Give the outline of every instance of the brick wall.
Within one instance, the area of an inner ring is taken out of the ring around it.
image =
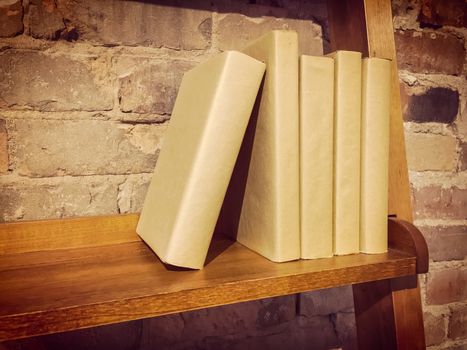
[[[393,2],[395,33],[400,71],[402,106],[404,113],[408,163],[412,188],[415,224],[422,230],[428,243],[430,255],[430,272],[421,278],[427,345],[435,349],[467,349],[467,302],[467,155],[467,107],[466,57],[467,19],[467,3],[462,0],[424,0],[420,1],[398,0]]]
[[[328,50],[325,2],[321,0],[244,0],[186,1],[12,0],[0,0],[0,221],[5,221],[134,212],[139,212],[157,158],[183,72],[221,50],[241,47],[249,40],[273,28],[290,28],[300,32],[300,52],[316,55]],[[467,345],[466,325],[467,271],[465,260],[467,245],[466,219],[467,157],[467,130],[465,68],[466,9],[464,0],[442,1],[419,1],[393,0],[409,163],[416,223],[423,231],[429,243],[432,262],[430,272],[422,281],[428,344],[437,348],[465,349]],[[87,348],[92,349],[199,348],[203,349],[310,348],[317,349],[356,348],[351,288],[334,289],[245,303],[7,343],[2,346],[14,349],[60,349]]]

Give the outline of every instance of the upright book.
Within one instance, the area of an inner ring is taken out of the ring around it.
[[[273,261],[280,262],[298,259],[300,255],[299,230],[299,159],[298,70],[298,37],[296,32],[277,30],[265,34],[242,51],[254,58],[266,63],[267,67],[262,88],[259,95],[232,178],[217,229],[233,234],[240,243]]]
[[[333,235],[332,231],[333,223],[333,152],[334,62],[333,58],[302,55],[300,59],[300,228],[301,258],[309,259],[329,257],[333,255]]]
[[[361,196],[360,251],[364,253],[382,253],[387,251],[388,243],[387,219],[388,211],[388,183],[389,161],[390,88],[391,70],[391,64],[389,60],[377,58],[364,58],[362,68],[362,124],[361,167]]]
[[[335,61],[334,128],[334,193],[333,210],[334,220],[333,224],[334,240],[334,254],[339,255],[358,253],[360,249],[359,243],[360,231],[360,180],[361,98],[361,70],[362,64],[361,53],[349,51],[338,51],[331,54]]]
[[[146,198],[136,231],[146,243],[150,246],[163,262],[178,266],[199,269],[203,267],[214,228],[257,94],[265,69],[265,64],[242,53],[231,51],[220,54],[195,68],[184,75],[174,107],[171,120]]]

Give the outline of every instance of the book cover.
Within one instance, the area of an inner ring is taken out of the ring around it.
[[[229,51],[218,55],[201,64],[184,75],[176,100],[171,119],[144,204],[137,228],[137,232],[163,262],[177,266],[198,269],[203,267],[216,222],[240,147],[265,69],[265,64],[240,52]]]
[[[375,58],[364,58],[362,66],[362,117],[361,160],[361,200],[360,233],[360,251],[364,253],[382,253],[387,251],[388,247],[388,189],[389,155],[390,92],[391,82],[391,62],[385,59]]]
[[[309,259],[329,257],[333,255],[333,235],[332,231],[333,223],[333,156],[334,80],[334,60],[330,57],[301,55],[300,60],[300,209],[300,228],[301,258]]]
[[[335,65],[334,108],[334,188],[333,213],[334,217],[333,224],[333,236],[334,254],[339,255],[358,253],[360,249],[359,243],[360,231],[360,173],[361,135],[361,70],[362,64],[361,53],[349,51],[337,51],[329,55],[334,58]]]
[[[300,255],[299,228],[299,143],[298,88],[298,37],[296,32],[278,30],[267,33],[249,45],[243,52],[265,63],[267,67],[263,83],[245,137],[218,223],[218,230],[231,235],[240,243],[273,261],[280,262],[298,259]]]

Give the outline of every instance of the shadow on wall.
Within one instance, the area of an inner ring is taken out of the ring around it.
[[[70,41],[83,40],[103,44],[107,46],[126,45],[138,45],[164,47],[179,49],[197,50],[211,48],[214,40],[220,49],[241,49],[249,41],[272,29],[290,29],[298,31],[302,36],[300,43],[302,53],[310,54],[322,54],[322,37],[327,52],[328,43],[326,2],[322,0],[302,1],[298,0],[240,1],[217,0],[213,1],[202,0],[198,1],[118,1],[108,0],[76,1],[58,0],[47,8],[33,3],[29,6],[29,13],[33,15],[29,30],[34,38],[63,39]],[[320,39],[319,46],[315,42],[316,36]],[[212,15],[217,16],[215,22]]]

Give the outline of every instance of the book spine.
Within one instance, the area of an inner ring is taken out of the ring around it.
[[[367,58],[363,60],[362,71],[362,136],[361,159],[361,198],[360,251],[364,253],[382,253],[387,251],[388,245],[387,217],[388,213],[388,183],[389,161],[389,128],[390,106],[390,86],[391,64],[389,60],[374,58]]]
[[[300,56],[300,225],[301,259],[311,259],[329,257],[333,255],[333,235],[332,231],[333,221],[332,213],[333,209],[333,151],[334,85],[334,58],[326,57]]]
[[[244,196],[240,199],[241,210],[237,227],[237,240],[242,244],[275,262],[283,262],[300,258],[299,177],[299,131],[298,60],[298,37],[295,31],[271,31],[248,46],[243,52],[267,64],[267,68],[262,89],[258,97],[257,106],[252,117],[253,123],[249,126],[245,140],[250,144],[243,148],[249,152],[242,155],[247,164],[238,168],[246,169],[244,187]]]
[[[216,56],[185,74],[181,84],[172,115],[172,120],[160,154],[137,228],[137,232],[143,239],[165,263],[177,266],[199,269],[203,267],[215,225],[233,168],[265,69],[264,63],[255,60],[242,53],[231,51]]]
[[[358,253],[360,249],[359,243],[360,229],[360,163],[361,103],[361,53],[348,51],[338,51],[335,55],[335,102],[334,107],[335,123],[334,146],[334,203],[334,254],[339,255]]]

